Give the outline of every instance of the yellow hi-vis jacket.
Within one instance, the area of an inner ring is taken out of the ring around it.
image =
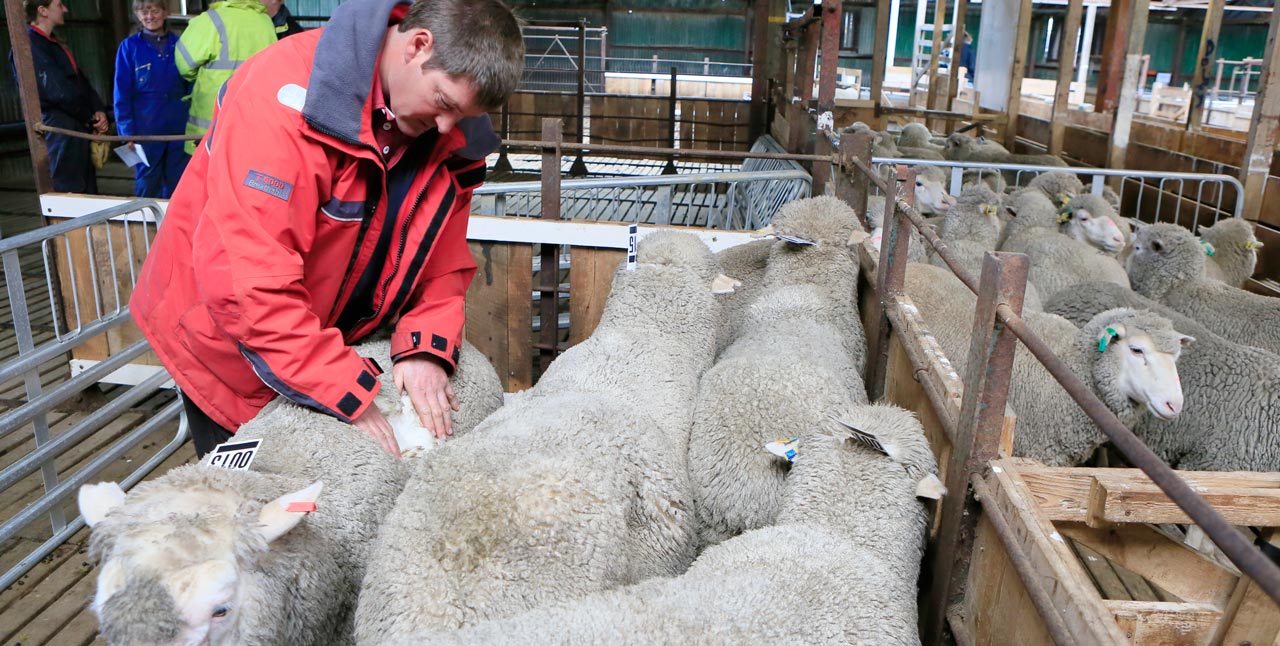
[[[194,82],[185,134],[203,136],[210,126],[218,94],[237,68],[252,56],[277,41],[274,24],[259,0],[227,0],[214,3],[209,10],[189,22],[177,45],[176,66],[183,77]],[[188,154],[194,154],[195,141],[188,141],[185,148]]]

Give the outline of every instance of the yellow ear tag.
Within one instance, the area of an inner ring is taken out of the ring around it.
[[[1071,195],[1065,192],[1060,192],[1058,196],[1059,203],[1064,206],[1068,204],[1071,200]]]
[[[988,205],[986,208],[986,213],[988,217],[996,217],[998,213],[998,207],[995,205]]]

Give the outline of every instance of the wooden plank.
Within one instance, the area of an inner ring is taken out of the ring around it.
[[[966,26],[966,20],[968,8],[968,0],[956,0],[955,20],[953,26],[952,62],[948,72],[949,79],[945,109],[952,112],[956,109],[955,102],[961,88],[965,84],[965,80],[959,73],[962,48],[973,48],[977,43],[964,43],[964,37],[967,33]],[[947,121],[946,132],[950,133],[955,130],[958,124],[952,121]],[[975,70],[968,70],[968,76],[973,79]]]
[[[1205,103],[1208,99],[1207,79],[1213,74],[1214,59],[1219,55],[1219,36],[1224,10],[1224,0],[1209,0],[1201,32],[1195,69],[1191,83],[1194,93],[1186,127],[1188,131],[1196,131],[1202,127]]]
[[[1120,600],[1131,599],[1130,593],[1118,574],[1105,557],[1090,548],[1079,541],[1068,539],[1069,544],[1079,558],[1080,562],[1100,592],[1103,598],[1107,600],[1116,599]]]
[[[1033,0],[1021,0],[1016,18],[1016,34],[1014,38],[1014,49],[1010,69],[1010,81],[1009,94],[1006,105],[1004,127],[1004,145],[1011,151],[1015,148],[1017,136],[1017,121],[1020,113],[1022,81],[1024,76],[1033,11]]]
[[[661,146],[665,146],[668,141],[669,98],[657,98],[598,96],[592,98],[592,114],[590,138],[592,143]]]
[[[589,337],[599,323],[607,297],[610,292],[614,275],[620,261],[625,260],[626,252],[621,250],[573,247],[570,252],[570,326],[569,345],[575,345]]]
[[[1280,608],[1251,579],[1241,577],[1224,613],[1224,618],[1213,641],[1216,644],[1255,644],[1260,646],[1280,643]],[[1266,538],[1274,545],[1280,544],[1280,531],[1273,528],[1266,531]]]
[[[1017,469],[1017,462],[1011,459],[1002,459],[992,462],[992,472],[988,477],[995,500],[983,501],[984,508],[993,504],[1008,520],[1030,562],[1036,575],[1053,584],[1045,586],[1056,607],[1062,610],[1062,617],[1069,630],[1084,644],[1123,644],[1125,639],[1115,622],[1110,620],[1112,616],[1071,551],[1046,515],[1036,503]]]
[[[1048,150],[1048,154],[1061,155],[1068,118],[1070,85],[1075,71],[1077,38],[1080,29],[1083,10],[1083,0],[1069,0],[1065,22],[1060,38],[1061,43],[1058,76],[1052,113],[1052,127]],[[1088,56],[1090,43],[1084,43],[1086,56]]]
[[[1149,0],[1125,0],[1124,4],[1128,9],[1126,18],[1122,24],[1127,31],[1125,52],[1123,64],[1123,78],[1111,131],[1108,147],[1108,168],[1126,168],[1127,153],[1139,89],[1144,79],[1139,78],[1143,63],[1143,54],[1149,15]],[[1121,180],[1113,177],[1110,182],[1115,189]]]
[[[507,327],[507,337],[508,359],[504,385],[511,393],[533,386],[533,367],[532,300],[533,284],[532,261],[532,245],[513,244],[508,252],[507,299],[508,304]]]
[[[886,58],[889,47],[888,37],[890,28],[889,21],[892,0],[876,0],[874,45],[872,49],[872,61],[871,78],[869,88],[871,100],[876,107],[876,116],[873,123],[868,124],[875,128],[883,128],[883,120],[879,115],[879,109],[883,101],[883,92],[886,70]]]
[[[973,635],[975,644],[990,644],[1049,645],[1054,643],[1026,589],[989,519],[984,516],[979,521],[975,538],[975,552],[963,603],[965,624]]]
[[[1081,523],[1059,522],[1054,525],[1063,536],[1084,546],[1118,566],[1147,579],[1176,599],[1208,604],[1215,607],[1223,607],[1235,590],[1238,577],[1194,551],[1145,525],[1125,525],[1104,529],[1093,529]]]
[[[1264,197],[1267,180],[1273,165],[1275,148],[1280,138],[1280,12],[1272,12],[1263,63],[1258,82],[1250,131],[1245,152],[1240,164],[1241,170],[1241,180],[1245,188],[1244,217],[1253,220],[1260,219],[1263,212]]]
[[[93,568],[85,562],[74,569],[65,572],[65,576],[73,582],[58,597],[20,630],[16,637],[25,644],[75,644],[82,643],[86,636],[81,634],[77,640],[70,635],[62,635],[62,630],[76,617],[85,611],[93,596],[97,578]],[[86,637],[92,638],[92,633]]]
[[[32,619],[40,615],[54,605],[76,585],[90,569],[86,556],[80,552],[84,540],[87,540],[87,530],[78,533],[79,540],[66,544],[67,550],[57,553],[56,564],[44,574],[43,578],[7,605],[0,615],[0,643],[10,644],[14,641],[25,641],[21,633]]]
[[[1207,644],[1222,613],[1204,604],[1107,600],[1103,603],[1114,615],[1116,621],[1131,644],[1135,646],[1149,646],[1176,644]]]
[[[1107,523],[1166,523],[1191,524],[1191,519],[1153,483],[1139,481],[1127,476],[1097,475],[1092,483],[1087,513],[1087,522],[1092,526],[1101,526]],[[1230,523],[1238,525],[1280,527],[1280,488],[1215,487],[1199,490],[1200,495]]]
[[[63,309],[64,329],[85,325],[95,320],[97,316],[92,290],[94,280],[89,256],[87,252],[88,244],[85,229],[77,229],[67,234],[64,239],[70,246],[70,251],[58,238],[50,242],[56,249],[55,254],[62,293],[67,304]],[[72,352],[73,359],[102,360],[109,356],[109,345],[105,336],[99,335],[88,340]],[[79,315],[73,306],[73,302],[79,306]]]

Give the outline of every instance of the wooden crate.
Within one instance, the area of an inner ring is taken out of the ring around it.
[[[1178,531],[1164,524],[1187,524],[1190,520],[1137,469],[1049,468],[1029,459],[1009,458],[994,461],[986,480],[991,497],[983,506],[961,619],[977,644],[1046,644],[1053,643],[1003,542],[995,530],[991,516],[998,515],[1011,528],[1018,546],[1035,570],[1030,573],[1048,593],[1064,624],[1082,643],[1149,644],[1246,644],[1272,646],[1280,635],[1280,610],[1262,591],[1209,548],[1193,549],[1198,530],[1193,524],[1182,542],[1175,540]],[[1183,472],[1179,473],[1233,523],[1264,528],[1280,527],[1280,473]],[[1277,542],[1278,532],[1265,528],[1264,535]]]

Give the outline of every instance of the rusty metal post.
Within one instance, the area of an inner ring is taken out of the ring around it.
[[[773,2],[769,0],[755,0],[752,12],[752,49],[751,53],[752,79],[749,140],[753,142],[762,135],[768,132],[768,111],[771,80],[768,67],[769,55],[770,15]]]
[[[847,203],[855,212],[866,229],[871,230],[866,220],[867,206],[871,183],[870,178],[853,164],[851,160],[857,158],[865,161],[870,167],[873,145],[873,135],[869,131],[842,135],[840,140],[839,155],[841,162],[842,181],[837,183],[838,192],[837,196]]]
[[[832,164],[815,160],[812,164],[812,195],[818,196],[827,194],[827,187],[832,175]],[[829,156],[833,154],[832,146],[826,130],[820,127],[816,135],[814,145],[814,153],[818,155]]]
[[[1029,263],[1026,255],[988,252],[984,258],[968,355],[962,407],[945,479],[947,494],[942,501],[940,527],[926,560],[929,565],[930,579],[921,610],[921,636],[924,643],[943,644],[947,609],[962,596],[972,554],[972,548],[979,507],[970,492],[972,476],[984,474],[989,461],[997,458],[1017,341],[1015,336],[997,316],[997,307],[1004,303],[1016,314],[1021,313]]]
[[[900,194],[902,201],[914,208],[915,200],[914,190],[916,173],[914,169],[901,165],[896,168],[897,180],[886,183],[890,190],[885,194],[885,203],[881,249],[876,279],[878,300],[874,300],[876,310],[872,319],[876,321],[874,333],[868,337],[869,377],[866,383],[871,401],[880,401],[884,397],[891,329],[887,309],[890,302],[903,293],[904,289],[906,266],[908,262],[910,235],[912,225],[907,217],[898,210],[896,201]]]
[[[585,90],[586,68],[586,22],[584,18],[579,20],[577,87],[577,97],[576,134],[580,143],[587,144],[585,130]],[[588,170],[584,160],[585,151],[579,150],[568,174],[572,177],[584,177],[588,175]]]
[[[540,295],[540,340],[536,345],[539,351],[541,369],[545,371],[558,352],[558,342],[559,254],[559,245],[543,243],[540,248],[540,280],[537,290]],[[542,122],[542,139],[543,143],[541,178],[541,218],[547,220],[559,220],[561,215],[561,178],[563,126],[559,118],[544,118]]]
[[[819,79],[818,108],[819,112],[830,111],[834,108],[839,62],[840,38],[842,11],[842,0],[823,0],[822,5],[821,23],[822,27],[821,38],[822,61]]]
[[[801,44],[797,58],[796,85],[796,95],[798,103],[793,100],[789,117],[790,129],[787,145],[788,150],[795,152],[809,152],[811,141],[808,135],[808,117],[809,103],[813,97],[813,84],[818,42],[818,23],[810,22],[804,26],[800,39]]]
[[[675,65],[670,70],[670,87],[668,109],[669,137],[668,147],[672,149],[677,148],[678,138],[677,122],[676,118],[678,94],[678,69]],[[678,174],[674,161],[674,155],[668,155],[667,162],[662,172],[665,176]]]
[[[42,119],[36,77],[22,0],[5,0],[5,11],[14,65],[16,69],[20,103],[22,108],[33,167],[34,180],[37,194],[52,192],[53,186],[47,147],[43,138],[34,128]]]

